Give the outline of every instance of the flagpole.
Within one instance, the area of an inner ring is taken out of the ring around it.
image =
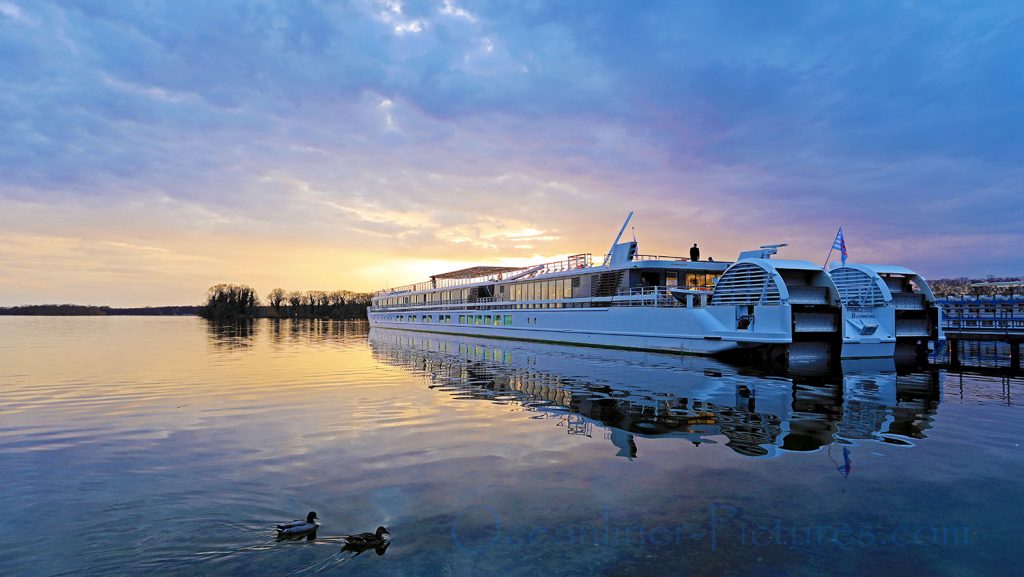
[[[834,237],[834,241],[832,247],[831,247],[826,259],[825,263],[823,266],[823,270],[825,270],[832,254],[835,248],[835,238],[838,238],[838,234],[840,229],[841,231],[841,226],[837,229],[837,233],[836,237]]]

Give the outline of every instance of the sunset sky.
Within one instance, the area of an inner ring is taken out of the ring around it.
[[[0,305],[65,302],[126,306],[200,303],[211,283],[242,282],[258,288],[371,290],[474,264],[525,263],[581,252],[603,254],[630,209],[642,253],[683,254],[694,241],[717,260],[732,260],[740,249],[788,241],[784,256],[823,262],[839,225],[843,228],[852,261],[901,263],[932,277],[1024,274],[1024,2],[733,2],[469,1],[84,1],[0,0]]]

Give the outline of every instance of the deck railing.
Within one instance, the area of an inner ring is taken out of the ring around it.
[[[495,282],[516,277],[521,278],[530,278],[540,275],[566,271],[586,269],[593,266],[591,253],[582,253],[556,261],[535,265],[526,266],[494,274],[468,278],[439,279],[380,290],[374,293],[374,296],[394,295],[419,291],[457,287],[486,282]]]
[[[635,255],[633,258],[634,261],[689,261],[690,259],[685,257],[679,256],[655,255]]]

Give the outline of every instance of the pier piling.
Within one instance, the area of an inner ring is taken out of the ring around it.
[[[960,365],[960,339],[950,338],[947,342],[949,349],[949,361],[952,366],[956,367]]]

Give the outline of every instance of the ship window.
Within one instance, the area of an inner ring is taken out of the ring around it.
[[[475,315],[475,324],[477,325],[481,325],[482,323],[482,315]]]
[[[504,315],[503,318],[503,324],[506,326],[511,326],[512,324],[512,315]]]
[[[489,325],[492,324],[492,316],[490,315],[485,315],[484,318],[484,323],[485,325]]]
[[[495,315],[493,321],[494,326],[501,326],[502,324],[502,316],[500,315]]]
[[[686,273],[686,280],[687,288],[711,288],[714,284],[714,280],[718,275],[702,273]]]
[[[459,315],[459,321],[458,319],[459,324],[466,324],[466,315]]]
[[[572,295],[573,282],[579,279],[563,279],[563,298],[570,299],[572,298],[573,294]]]
[[[671,271],[665,273],[665,285],[668,287],[676,287],[678,284],[678,279],[677,272]]]

